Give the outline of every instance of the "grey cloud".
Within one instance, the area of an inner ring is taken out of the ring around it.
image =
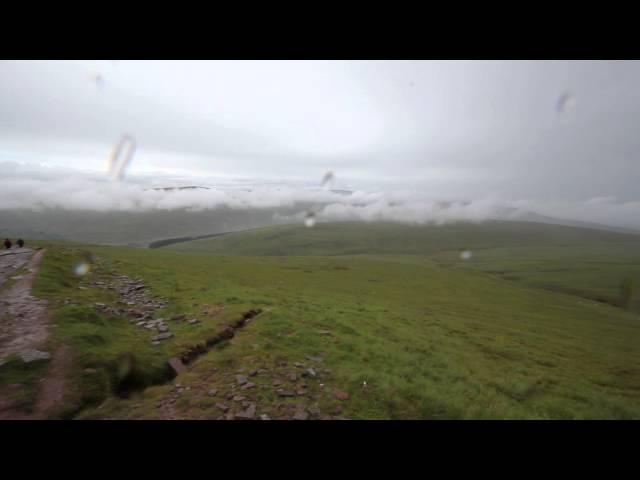
[[[455,217],[481,220],[489,215],[489,203],[518,205],[551,215],[638,227],[637,215],[640,139],[635,130],[640,121],[640,62],[510,62],[404,62],[360,62],[123,62],[118,71],[104,71],[102,89],[91,79],[89,63],[0,62],[0,160],[56,165],[86,170],[86,174],[14,173],[5,165],[0,173],[3,204],[15,206],[17,194],[29,205],[53,204],[75,209],[82,202],[96,209],[174,208],[175,204],[205,209],[218,204],[261,206],[298,201],[327,201],[325,215],[336,218],[396,218],[408,221]],[[142,185],[159,185],[172,169],[201,180],[208,176],[249,177],[262,187],[248,193],[230,189],[159,194],[144,192]],[[390,196],[399,191],[404,206],[384,204],[385,199],[369,197],[365,207],[295,189],[291,185],[316,185],[329,168],[350,188]],[[105,163],[112,144],[125,132],[135,136],[139,146],[129,180],[121,186],[106,182],[97,172]],[[474,204],[444,213],[436,207],[440,198],[472,199]],[[558,113],[558,100],[568,92],[576,102],[574,107]],[[279,191],[265,186],[267,178],[290,186]],[[51,175],[59,180],[46,185],[41,175]],[[589,199],[601,197],[616,198],[600,204]]]

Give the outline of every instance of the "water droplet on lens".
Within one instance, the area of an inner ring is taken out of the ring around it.
[[[105,81],[103,76],[99,73],[92,73],[90,76],[91,80],[95,83],[98,88],[101,89],[104,87]]]
[[[472,258],[472,252],[468,250],[467,250],[460,252],[460,258],[463,260],[468,260]]]
[[[123,180],[127,168],[130,164],[137,148],[137,144],[134,138],[128,134],[124,134],[120,140],[115,146],[109,158],[109,168],[110,174],[118,180]],[[123,158],[118,167],[118,163],[121,157]]]
[[[575,107],[575,97],[571,93],[567,92],[560,96],[557,102],[556,109],[559,114],[564,114],[568,112]]]
[[[327,172],[326,172],[321,181],[321,186],[326,187],[330,185],[333,181],[335,177],[333,173],[334,172],[329,171]]]
[[[304,223],[306,227],[310,228],[314,226],[316,222],[315,218],[315,214],[312,212],[308,212],[305,218]]]
[[[80,262],[75,266],[73,270],[75,275],[79,277],[86,275],[91,269],[91,265],[87,262]]]

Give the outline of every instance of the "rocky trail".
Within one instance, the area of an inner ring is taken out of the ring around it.
[[[0,254],[0,328],[0,369],[10,355],[16,355],[25,363],[41,360],[51,360],[46,376],[39,381],[38,395],[34,410],[29,413],[23,411],[10,399],[12,393],[25,387],[21,384],[10,384],[4,391],[0,391],[0,419],[25,419],[44,418],[51,411],[61,405],[64,391],[64,370],[68,362],[68,355],[63,347],[52,354],[43,349],[48,337],[48,328],[49,320],[46,301],[32,296],[31,290],[39,265],[46,250],[34,250],[26,248],[19,248]],[[20,275],[15,275],[25,266],[27,271]],[[8,287],[4,284],[9,281],[14,281]]]
[[[33,353],[47,339],[47,330],[46,301],[37,299],[31,296],[31,288],[39,264],[45,251],[41,250],[36,253],[32,251],[19,254],[7,254],[0,256],[0,270],[5,273],[4,281],[13,279],[14,283],[0,293],[0,317],[2,321],[0,325],[0,365],[8,355],[17,354],[23,357],[36,357],[49,358],[43,353]],[[9,277],[11,271],[15,272],[26,265],[27,269],[26,274]]]

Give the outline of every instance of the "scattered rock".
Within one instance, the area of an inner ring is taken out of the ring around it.
[[[236,375],[236,381],[238,385],[241,385],[247,383],[247,377],[244,375]]]
[[[154,336],[153,338],[152,336],[152,341],[155,341],[168,339],[172,337],[174,335],[170,332],[165,332],[167,333],[162,333]]]
[[[299,396],[304,396],[306,393],[306,391],[302,389],[300,389],[296,391],[296,394]]]
[[[298,368],[303,368],[306,366],[302,363],[298,362],[294,362],[294,364],[293,365]]]
[[[179,315],[175,315],[169,320],[178,321],[185,320],[186,318],[186,314],[177,314]]]
[[[294,397],[295,395],[295,393],[291,391],[280,389],[279,389],[275,392],[281,397]]]
[[[314,407],[310,407],[309,409],[308,407],[308,411],[312,417],[316,417],[316,418],[321,416],[321,412],[318,408]]]
[[[260,417],[261,420],[271,420],[269,416],[265,414],[261,414]]]
[[[247,390],[255,387],[255,384],[251,382],[249,382],[247,383],[241,387],[241,390]]]
[[[30,350],[19,354],[24,363],[29,363],[34,361],[43,360],[49,360],[52,356],[47,352],[36,350]]]
[[[209,396],[216,396],[218,392],[219,391],[215,388],[213,388],[209,390],[208,393]]]
[[[312,368],[308,368],[306,371],[307,373],[313,377],[315,377],[317,375],[316,371]]]
[[[195,318],[188,320],[188,323],[191,324],[195,324],[199,322],[199,320]]]
[[[237,395],[232,397],[232,400],[238,402],[245,400],[246,398],[245,396],[241,396]]]
[[[235,414],[235,418],[240,419],[253,419],[255,416],[256,411],[256,407],[255,404],[251,404],[245,411],[241,412]]]
[[[288,380],[289,380],[293,382],[297,381],[298,378],[296,374],[294,373],[290,373],[292,374],[287,375]]]
[[[323,360],[323,358],[319,356],[306,355],[305,358],[311,361],[318,362],[322,362]]]
[[[160,345],[160,342],[156,340],[152,341],[151,340],[151,344],[154,346],[156,346]]]
[[[294,420],[308,420],[309,416],[309,415],[307,412],[303,411],[298,411],[293,417]]]
[[[160,325],[158,328],[158,331],[162,333],[170,331],[168,327],[164,325]]]
[[[274,380],[273,383],[274,386],[278,386],[282,385],[283,382],[280,380]]]
[[[229,409],[230,408],[226,405],[222,403],[217,403],[216,406],[218,408],[224,412],[225,414]]]
[[[253,377],[254,376],[258,373],[258,372],[259,371],[254,369],[249,372],[249,376]]]
[[[348,400],[349,398],[349,394],[345,392],[341,391],[336,391],[335,393],[335,397],[340,400]]]
[[[186,366],[184,365],[180,359],[176,357],[172,357],[168,362],[170,367],[173,369],[176,374],[179,374],[187,370]]]

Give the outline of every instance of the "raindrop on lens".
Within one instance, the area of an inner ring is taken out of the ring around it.
[[[326,188],[326,187],[330,186],[330,185],[334,179],[334,175],[333,172],[329,171],[327,172],[326,172],[321,181],[321,186]]]
[[[472,258],[472,252],[468,250],[467,250],[460,252],[460,258],[463,260],[468,260]]]
[[[565,114],[575,107],[575,97],[571,93],[567,92],[560,96],[557,102],[556,109],[559,114]]]
[[[73,270],[75,275],[79,277],[86,275],[91,269],[91,265],[87,262],[80,262],[75,266]]]
[[[309,228],[313,227],[314,226],[316,222],[314,213],[312,212],[308,212],[304,221],[305,226]]]

